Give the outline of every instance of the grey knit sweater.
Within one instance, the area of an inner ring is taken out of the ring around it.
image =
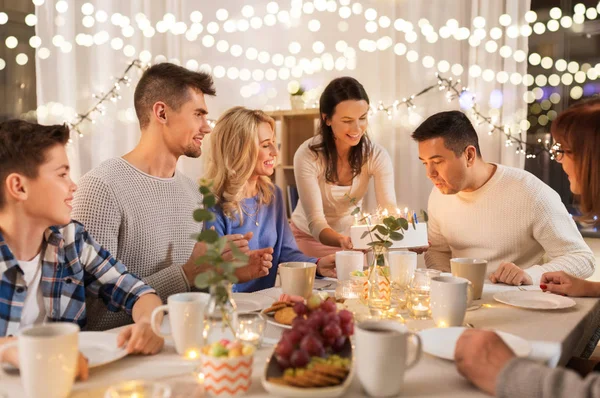
[[[130,272],[134,273],[155,289],[163,300],[172,294],[191,290],[181,266],[188,260],[195,242],[189,236],[201,230],[201,224],[194,222],[192,214],[202,201],[197,184],[177,171],[173,178],[158,178],[142,172],[121,158],[114,158],[104,162],[81,178],[75,195],[72,218],[81,222],[97,241],[115,257],[124,263]],[[106,310],[106,306],[98,299],[87,299],[88,330],[104,330],[132,323],[131,317],[124,313],[113,313]]]
[[[600,397],[600,372],[593,372],[583,379],[574,371],[561,368],[553,369],[525,359],[515,358],[509,362],[501,372],[496,383],[496,395],[500,398],[587,398]]]

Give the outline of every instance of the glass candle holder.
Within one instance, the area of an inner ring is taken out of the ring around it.
[[[104,394],[104,398],[171,398],[171,389],[167,384],[145,380],[131,380],[109,387]]]
[[[413,278],[409,287],[409,291],[407,301],[407,308],[410,316],[414,319],[431,319],[430,293],[430,285],[432,277],[438,276],[442,273],[438,270],[420,269],[416,269],[414,272]]]
[[[353,280],[345,280],[341,281],[338,281],[335,291],[335,299],[348,299],[359,298],[363,288],[362,283],[359,283]]]
[[[249,313],[245,314],[239,314],[236,332],[237,339],[244,343],[250,344],[258,348],[261,344],[266,321],[258,314]]]

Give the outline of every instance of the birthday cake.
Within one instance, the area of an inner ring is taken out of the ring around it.
[[[390,249],[401,249],[419,247],[428,247],[427,223],[420,222],[414,225],[410,224],[407,230],[402,231],[403,239],[396,241],[391,240],[393,244]],[[350,231],[350,235],[352,243],[354,249],[358,249],[362,250],[371,248],[368,243],[372,242],[371,234],[367,234],[363,237],[364,233],[373,229],[374,225],[352,225]]]

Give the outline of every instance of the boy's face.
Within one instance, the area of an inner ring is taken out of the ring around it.
[[[76,189],[76,185],[71,179],[69,173],[70,169],[65,147],[62,145],[56,145],[46,151],[46,162],[41,165],[38,170],[38,175],[35,179],[25,178],[24,185],[25,191],[27,195],[24,205],[26,211],[32,218],[37,219],[46,224],[47,226],[68,224],[71,219],[71,215],[73,195]]]

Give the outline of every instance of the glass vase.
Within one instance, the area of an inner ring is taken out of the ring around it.
[[[222,339],[227,339],[231,341],[235,340],[236,336],[236,331],[238,324],[238,319],[237,306],[232,297],[232,284],[228,281],[220,281],[222,282],[210,286],[209,290],[210,296],[205,315],[205,325],[204,340],[206,345]]]
[[[372,263],[369,269],[369,276],[367,285],[368,289],[367,296],[367,303],[372,316],[386,317],[390,307],[390,282],[388,256],[388,249],[383,246],[373,246],[373,258]]]

